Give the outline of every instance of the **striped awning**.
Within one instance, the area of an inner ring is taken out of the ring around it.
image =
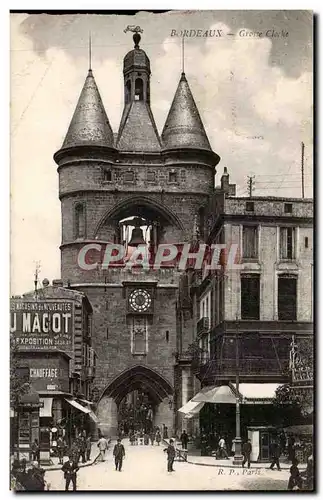
[[[209,386],[205,387],[197,394],[192,399],[193,401],[198,402],[208,403],[223,404],[236,404],[236,396],[233,391],[231,387],[227,385],[222,386]]]
[[[76,401],[72,399],[65,398],[66,401],[75,408],[82,412],[87,414],[91,412],[91,409],[87,408],[83,406],[79,403]]]
[[[204,404],[203,402],[197,402],[190,400],[178,410],[179,412],[184,414],[186,419],[187,418],[191,418],[198,413],[203,408]]]

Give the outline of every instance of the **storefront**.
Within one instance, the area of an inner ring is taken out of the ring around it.
[[[187,419],[194,418],[198,413],[200,418],[200,435],[203,436],[204,448],[211,452],[216,450],[220,436],[225,438],[228,454],[233,453],[232,444],[235,438],[236,426],[236,406],[237,398],[239,396],[241,424],[241,440],[252,439],[253,453],[252,461],[265,461],[270,459],[269,449],[273,436],[277,436],[277,428],[274,424],[278,413],[272,404],[278,384],[240,384],[238,395],[234,383],[220,386],[206,386],[179,410]]]

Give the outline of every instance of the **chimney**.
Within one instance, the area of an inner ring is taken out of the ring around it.
[[[224,167],[224,170],[221,179],[221,189],[226,195],[229,191],[229,175],[227,171],[227,167]]]
[[[55,287],[63,287],[63,280],[59,279],[54,279],[52,282],[52,286]]]

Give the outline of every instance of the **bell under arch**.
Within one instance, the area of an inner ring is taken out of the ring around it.
[[[149,244],[154,247],[161,243],[176,243],[183,240],[183,225],[175,213],[163,204],[149,198],[142,196],[138,196],[125,199],[103,215],[96,228],[94,234],[94,238],[102,240],[112,241],[115,243],[124,244],[127,238],[122,228],[122,222],[131,218],[140,219],[144,221],[139,227],[148,232],[149,240]]]

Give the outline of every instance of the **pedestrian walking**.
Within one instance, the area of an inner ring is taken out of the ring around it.
[[[155,436],[156,441],[158,445],[159,446],[160,446],[161,438],[161,434],[159,429],[158,429]]]
[[[29,491],[44,491],[45,489],[46,482],[44,477],[45,473],[44,469],[40,468],[39,465],[38,461],[33,461],[32,466],[28,471],[27,474],[27,485],[26,490]]]
[[[11,488],[15,491],[26,491],[27,489],[27,481],[26,464],[16,459],[13,462],[11,472]]]
[[[221,437],[218,444],[219,448],[219,458],[223,458],[224,455],[224,458],[229,459],[226,448],[226,443],[223,437]]]
[[[313,491],[314,487],[314,465],[313,448],[311,444],[308,449],[309,455],[307,461],[307,467],[305,471],[304,482],[304,489],[306,489],[306,491]]]
[[[302,479],[300,475],[300,472],[298,468],[298,460],[294,459],[292,466],[290,468],[290,476],[287,489],[290,490],[302,490]]]
[[[168,439],[168,430],[167,426],[164,425],[163,434],[163,439]]]
[[[90,460],[91,452],[92,443],[91,440],[91,435],[89,434],[86,439],[86,461],[88,461]]]
[[[242,453],[244,458],[242,463],[242,467],[244,467],[244,466],[247,461],[248,467],[249,469],[250,467],[250,458],[252,450],[251,440],[249,438],[243,445],[242,449]]]
[[[176,451],[174,446],[174,442],[173,439],[170,439],[168,447],[164,449],[164,453],[165,451],[167,454],[167,470],[168,472],[172,472],[174,471],[173,466],[174,460],[176,455]]]
[[[150,438],[151,445],[154,446],[155,435],[153,431],[151,431],[150,434],[149,438]]]
[[[99,440],[97,444],[97,445],[99,449],[99,453],[97,457],[95,459],[93,463],[94,464],[96,464],[99,460],[102,462],[103,462],[105,457],[105,453],[108,448],[108,443],[106,439],[105,439],[103,435]]]
[[[287,448],[288,452],[288,460],[291,462],[293,462],[295,458],[296,453],[295,444],[295,439],[293,435],[290,435],[288,439],[288,444]]]
[[[271,463],[270,468],[272,471],[275,465],[276,465],[278,470],[280,471],[281,469],[279,460],[280,454],[280,448],[278,443],[275,439],[271,444],[270,450],[271,450],[272,463]]]
[[[58,451],[59,464],[63,465],[63,460],[65,449],[65,443],[62,437],[60,436],[57,441],[57,453]]]
[[[135,442],[135,435],[133,431],[130,431],[129,442],[130,440],[130,445],[133,446],[134,446]]]
[[[121,439],[119,438],[118,437],[117,444],[114,446],[113,455],[115,459],[115,470],[121,471],[122,470],[122,466],[123,460],[125,456],[125,450],[123,444],[121,444]]]
[[[82,457],[82,462],[83,464],[86,463],[86,438],[84,435],[84,433],[83,433],[79,435],[79,440],[80,454],[81,459]]]
[[[187,450],[188,442],[188,436],[185,429],[184,431],[183,429],[182,435],[181,433],[180,439],[182,446],[183,449]]]
[[[38,441],[39,440],[35,439],[31,446],[32,458],[33,461],[39,461],[40,455],[40,451]]]
[[[69,490],[70,481],[71,483],[72,481],[73,491],[76,491],[77,487],[77,473],[79,469],[78,465],[70,456],[69,460],[64,463],[62,469],[60,469],[64,472],[65,486],[65,491]]]

